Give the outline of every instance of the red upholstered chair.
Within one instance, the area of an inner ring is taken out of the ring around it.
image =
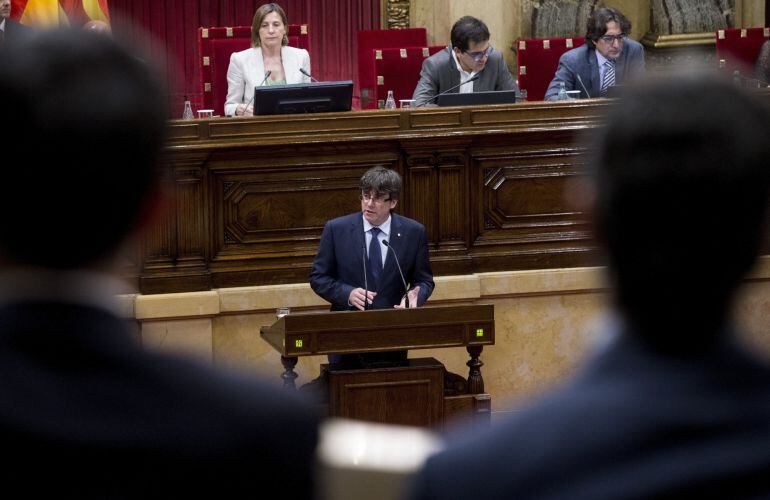
[[[770,28],[761,28],[735,29],[718,30],[716,34],[716,52],[720,68],[731,73],[737,70],[744,76],[754,78],[754,65],[762,45],[770,36]]]
[[[393,91],[396,102],[402,99],[411,99],[418,81],[423,62],[426,58],[445,48],[444,46],[432,46],[428,47],[417,47],[374,49],[370,57],[373,57],[376,76],[376,84],[373,102],[375,108],[379,100],[386,100],[389,89]]]
[[[360,97],[361,103],[361,108],[376,108],[376,102],[373,98],[375,93],[376,81],[375,63],[371,52],[376,49],[411,47],[427,47],[427,32],[425,28],[410,28],[408,29],[378,30],[361,30],[357,32],[357,58],[358,70],[357,93]]]
[[[585,41],[583,37],[563,37],[561,38],[537,39],[517,39],[515,45],[517,52],[517,74],[519,86],[522,90],[527,90],[527,100],[542,100],[557,68],[559,59],[564,52],[583,45]]]
[[[244,50],[251,46],[251,26],[238,26],[236,27],[215,27],[198,29],[198,45],[200,80],[203,107],[207,109],[214,109],[214,114],[223,114],[225,101],[227,93],[227,71],[229,66],[230,56],[233,52]],[[290,24],[287,31],[288,45],[309,50],[309,38],[307,25]]]

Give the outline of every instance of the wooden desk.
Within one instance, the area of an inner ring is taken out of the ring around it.
[[[325,221],[360,209],[357,184],[361,173],[374,166],[386,166],[401,173],[405,185],[397,211],[427,226],[431,262],[436,276],[490,271],[579,266],[594,263],[593,246],[584,218],[564,205],[562,194],[569,180],[579,175],[586,149],[575,141],[580,133],[599,126],[601,113],[612,101],[602,99],[552,103],[540,102],[465,108],[431,108],[171,122],[163,164],[166,187],[174,196],[165,216],[145,235],[133,274],[142,293],[164,293],[306,281]]]
[[[449,419],[461,418],[483,424],[489,424],[491,396],[485,393],[479,357],[485,345],[495,344],[493,305],[434,307],[403,310],[382,310],[286,315],[272,325],[261,328],[261,337],[280,353],[285,371],[281,376],[287,389],[294,389],[297,374],[293,371],[299,356],[454,347],[466,347],[470,355],[468,379],[445,371],[444,365],[432,358],[409,359],[406,364],[384,367],[332,368],[328,365],[322,365],[320,378],[309,385],[322,397],[323,405],[330,416],[350,418],[395,424],[440,427]]]

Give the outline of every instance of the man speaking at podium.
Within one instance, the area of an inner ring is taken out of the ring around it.
[[[331,220],[325,225],[310,276],[310,285],[317,294],[331,303],[331,311],[418,307],[426,301],[433,291],[434,284],[428,257],[426,229],[420,223],[392,212],[398,202],[403,182],[398,172],[382,167],[374,167],[361,176],[361,211]],[[408,303],[404,300],[408,294]]]

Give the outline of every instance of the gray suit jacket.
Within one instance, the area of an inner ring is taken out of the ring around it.
[[[415,106],[426,105],[435,105],[435,100],[425,103],[440,93],[460,84],[460,74],[451,55],[451,46],[426,59],[423,63],[420,75],[420,79],[414,92],[413,97]],[[472,83],[474,91],[517,90],[517,86],[506,65],[502,55],[499,51],[493,50],[479,79]],[[455,93],[460,91],[456,88]]]
[[[556,72],[545,94],[545,100],[556,100],[560,82],[564,82],[566,90],[580,90],[580,98],[599,97],[600,91],[599,70],[598,63],[594,47],[586,44],[562,54]],[[616,62],[616,84],[621,84],[631,81],[642,76],[645,71],[644,52],[643,47],[640,43],[627,38],[624,43],[624,48]],[[576,75],[579,75],[590,94],[587,96]]]

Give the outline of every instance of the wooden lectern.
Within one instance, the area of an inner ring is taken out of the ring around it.
[[[479,357],[484,345],[494,345],[494,311],[492,305],[463,305],[403,309],[292,314],[281,317],[272,326],[260,328],[262,337],[280,353],[285,371],[281,376],[285,387],[294,390],[297,374],[293,371],[299,356],[407,350],[434,348],[465,347],[470,355],[468,379],[447,372],[443,364],[432,358],[409,359],[403,364],[384,367],[345,368],[322,364],[320,378],[310,383],[324,393],[329,415],[384,423],[441,427],[447,419],[463,418],[479,423],[488,422],[492,396],[485,394]]]

